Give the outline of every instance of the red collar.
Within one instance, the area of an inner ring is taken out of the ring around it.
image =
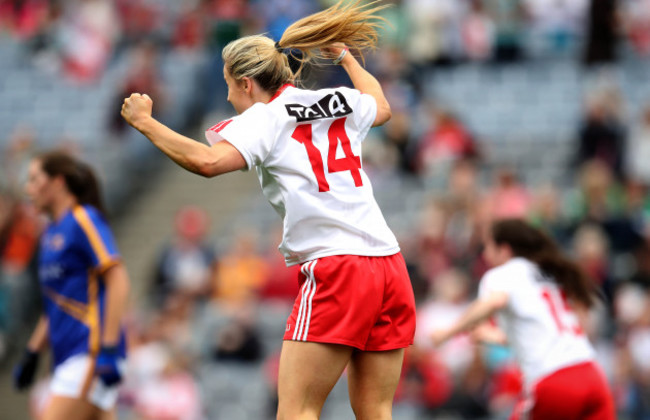
[[[278,89],[274,95],[270,98],[269,102],[273,101],[274,100],[279,96],[289,87],[296,87],[292,84],[290,83],[286,83]]]

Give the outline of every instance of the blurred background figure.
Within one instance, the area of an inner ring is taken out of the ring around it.
[[[269,274],[267,262],[258,254],[258,236],[252,231],[242,231],[236,237],[229,252],[221,256],[217,272],[213,279],[212,297],[226,310],[231,307],[235,308],[253,303],[257,301]]]
[[[185,299],[200,301],[210,296],[212,289],[212,282],[216,274],[218,264],[215,250],[206,237],[209,227],[208,213],[199,207],[187,206],[178,210],[174,219],[174,237],[162,250],[159,256],[155,271],[155,277],[152,292],[154,306],[164,306],[166,301],[172,296],[178,296]]]

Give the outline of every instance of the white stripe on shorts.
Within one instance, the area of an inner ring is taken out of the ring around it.
[[[301,269],[302,273],[307,277],[301,291],[301,302],[296,321],[296,327],[293,336],[293,340],[302,341],[306,341],[310,322],[312,307],[312,302],[316,289],[316,283],[314,273],[314,268],[318,260],[314,260],[303,265]]]
[[[298,330],[301,324],[306,294],[308,288],[311,284],[309,277],[306,271],[307,267],[311,262],[307,262],[301,266],[301,272],[306,278],[301,289],[301,300],[295,326],[294,333],[292,339],[297,340]]]

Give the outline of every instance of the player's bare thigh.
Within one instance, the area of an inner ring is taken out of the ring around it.
[[[351,404],[356,416],[357,420],[388,420],[392,418],[392,408],[393,400],[400,378],[404,355],[404,349],[397,350],[366,352],[355,352],[352,356],[348,369],[348,385]]]
[[[279,400],[278,415],[278,420],[311,419],[317,419],[328,395],[338,380],[349,361],[353,350],[351,347],[341,345],[294,341],[286,340],[283,344],[280,360],[278,386],[278,396]]]
[[[54,395],[49,400],[48,404],[39,420],[116,420],[114,410],[108,411],[103,411],[89,402],[81,399]]]

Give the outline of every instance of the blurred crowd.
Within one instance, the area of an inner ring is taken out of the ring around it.
[[[474,63],[499,66],[572,57],[586,76],[594,69],[609,74],[623,60],[650,56],[650,0],[393,0],[383,15],[391,25],[383,31],[378,52],[366,55],[368,68],[379,77],[394,110],[389,124],[370,133],[363,164],[379,191],[396,179],[418,187],[418,212],[396,231],[408,265],[418,304],[418,325],[415,345],[409,348],[395,404],[414,409],[420,418],[506,418],[521,390],[521,380],[507,348],[477,345],[469,335],[456,338],[443,348],[433,349],[428,333],[451,322],[476,295],[477,283],[487,268],[481,254],[483,233],[493,219],[520,216],[549,231],[601,288],[603,296],[587,330],[614,391],[620,418],[650,419],[650,165],[650,109],[630,109],[615,88],[588,90],[581,120],[575,121],[575,133],[560,184],[531,184],[517,166],[494,166],[481,137],[464,123],[462,108],[452,112],[425,94],[424,79],[433,72]],[[266,232],[240,231],[218,246],[212,241],[207,209],[182,207],[172,222],[176,234],[165,244],[150,244],[160,249],[158,260],[154,262],[146,301],[136,302],[129,318],[130,344],[130,373],[119,402],[122,418],[202,420],[211,397],[198,379],[202,365],[257,365],[268,384],[269,419],[273,411],[274,375],[284,322],[298,290],[296,267],[286,268],[277,249],[279,226]],[[244,34],[265,32],[277,40],[289,23],[332,4],[334,0],[58,0],[0,0],[0,36],[17,41],[31,56],[30,64],[75,85],[91,85],[121,57],[128,57],[128,71],[114,86],[116,105],[132,91],[146,92],[156,100],[161,115],[178,113],[157,66],[160,55],[174,50],[202,56],[204,64],[192,85],[196,92],[180,126],[191,131],[203,123],[204,116],[231,113],[222,76],[221,47]],[[23,200],[20,187],[24,166],[35,146],[34,133],[23,127],[0,142],[3,149],[0,175],[0,360],[12,352],[11,339],[33,322],[38,300],[33,261],[43,220]],[[103,136],[121,140],[133,135],[114,108],[107,113]],[[336,69],[326,68],[310,70],[307,85],[350,84]],[[275,340],[268,338],[269,320],[273,320]],[[38,411],[40,390],[36,389],[33,409]],[[80,152],[63,140],[58,145]]]

